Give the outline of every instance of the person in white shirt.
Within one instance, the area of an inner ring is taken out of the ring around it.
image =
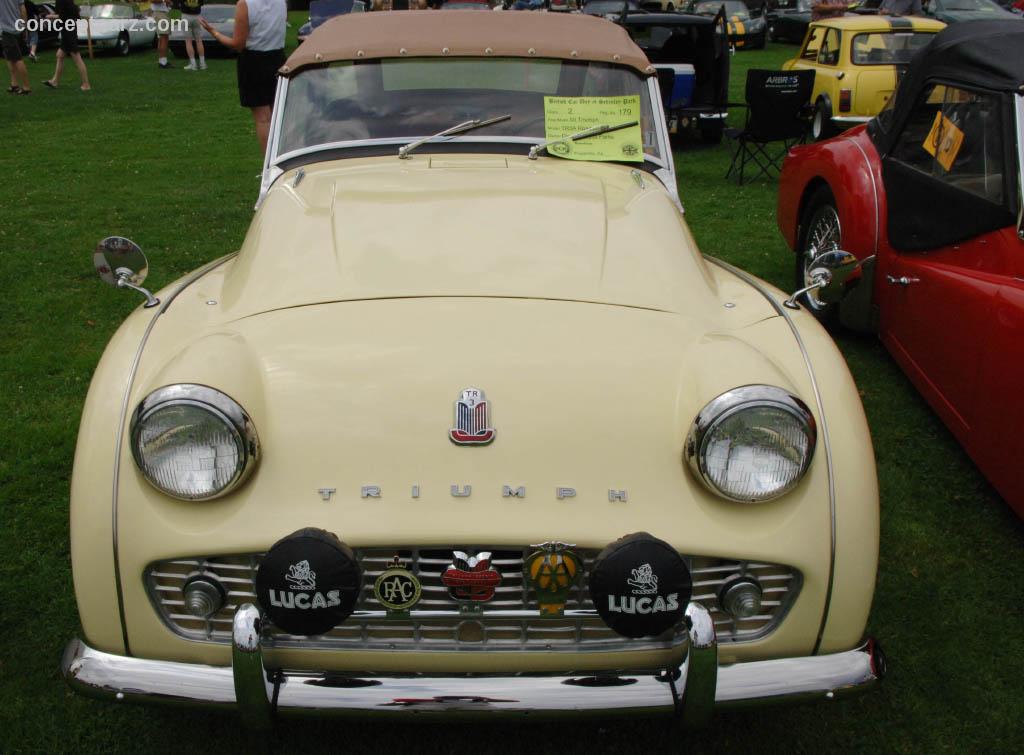
[[[240,104],[250,109],[253,116],[257,137],[265,153],[268,141],[271,113],[277,86],[277,71],[285,63],[284,49],[287,12],[286,0],[237,0],[233,36],[228,36],[218,31],[204,18],[200,18],[200,23],[220,44],[238,51],[237,74]]]

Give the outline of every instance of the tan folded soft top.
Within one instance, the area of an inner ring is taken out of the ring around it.
[[[630,67],[646,77],[656,73],[645,55],[622,27],[601,18],[579,14],[523,12],[439,11],[397,11],[348,14],[331,19],[320,26],[293,53],[280,70],[281,75],[292,76],[304,67],[338,61],[427,56],[474,57],[537,57],[612,63]]]

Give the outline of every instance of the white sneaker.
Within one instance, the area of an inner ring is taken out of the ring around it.
[[[190,61],[189,64],[185,65],[183,70],[193,71],[198,70],[194,61]]]
[[[199,70],[207,70],[207,65],[205,61],[199,63]]]

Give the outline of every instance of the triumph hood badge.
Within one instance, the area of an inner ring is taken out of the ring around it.
[[[496,432],[490,425],[490,409],[489,404],[483,391],[475,388],[467,388],[461,392],[460,397],[455,404],[455,426],[449,432],[450,439],[455,443],[461,445],[484,445],[493,441]]]

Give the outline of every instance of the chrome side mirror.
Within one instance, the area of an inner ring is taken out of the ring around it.
[[[148,274],[148,262],[140,247],[133,241],[122,237],[112,236],[104,239],[97,244],[93,256],[94,266],[102,281],[117,288],[128,288],[143,294],[147,300],[144,307],[149,308],[156,306],[160,303],[150,292],[141,286]]]
[[[800,309],[797,298],[805,293],[819,303],[826,304],[838,302],[843,296],[845,283],[860,265],[859,260],[852,254],[843,250],[834,250],[822,254],[815,258],[809,274],[813,283],[793,293],[783,304],[789,309]]]

